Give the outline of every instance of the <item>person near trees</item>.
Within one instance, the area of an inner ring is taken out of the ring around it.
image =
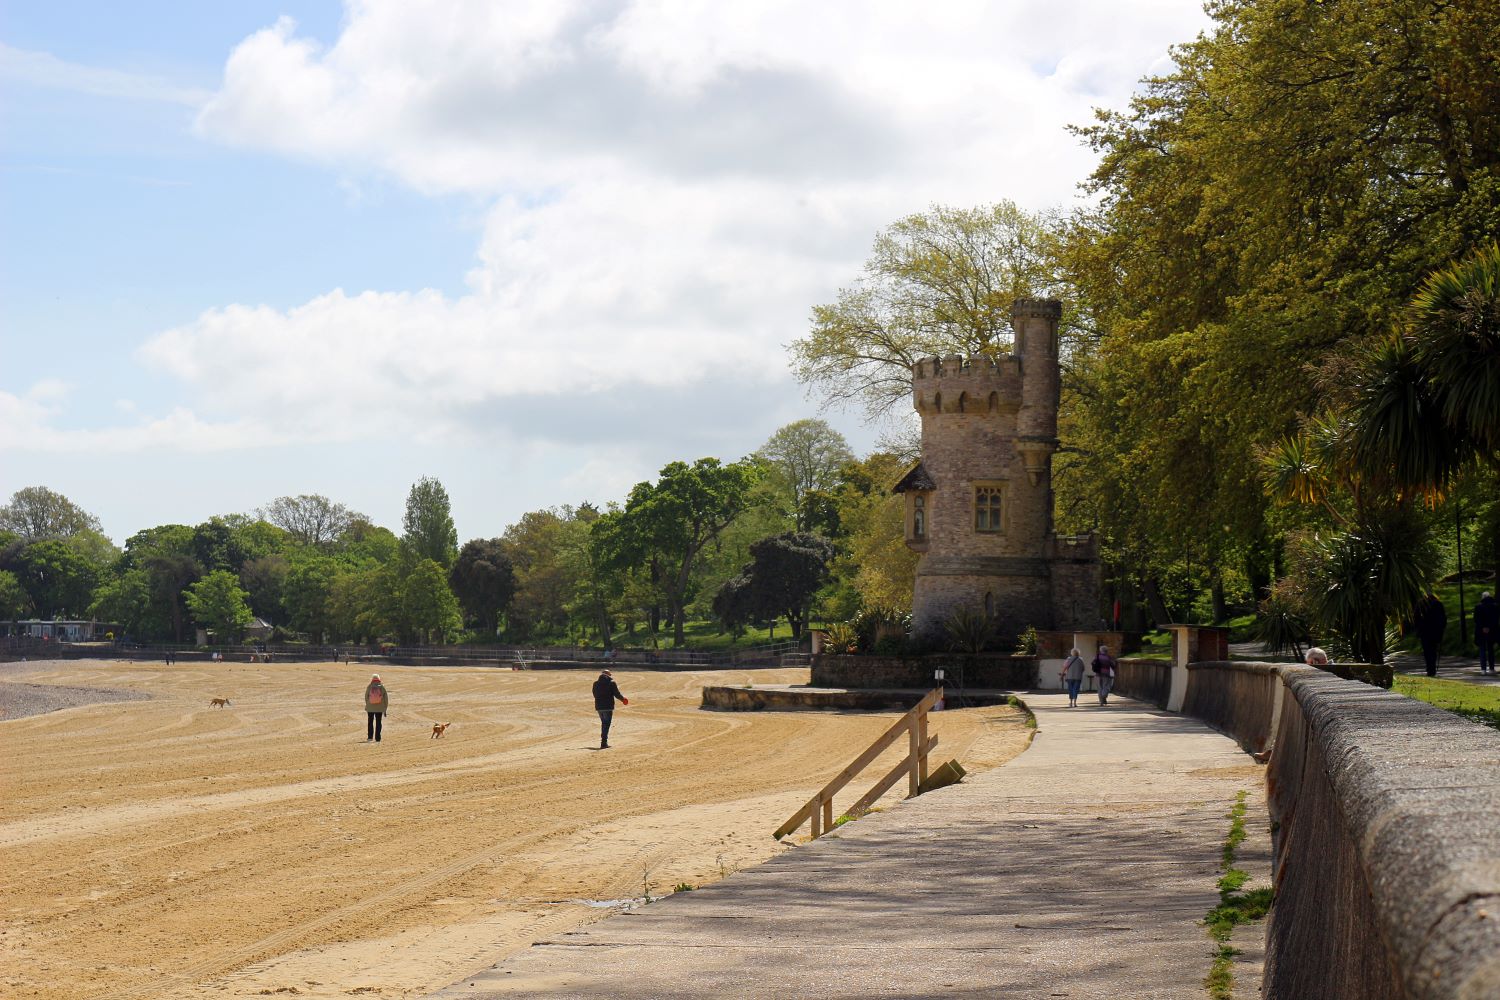
[[[381,742],[383,718],[389,707],[389,695],[378,674],[373,674],[365,692],[365,707],[367,714],[367,742]]]
[[[1479,651],[1481,673],[1492,675],[1496,673],[1495,654],[1497,639],[1500,639],[1500,608],[1491,592],[1485,591],[1475,608],[1474,615],[1475,641]]]
[[[1061,673],[1061,678],[1065,683],[1069,699],[1069,707],[1076,707],[1079,692],[1085,673],[1085,665],[1078,648],[1073,647]]]
[[[1437,665],[1439,653],[1447,622],[1446,611],[1441,601],[1434,594],[1428,593],[1417,604],[1414,615],[1414,626],[1421,644],[1427,675],[1435,677],[1437,673]]]
[[[601,723],[601,737],[600,750],[609,748],[608,738],[612,720],[615,699],[623,705],[629,705],[628,700],[621,692],[613,678],[612,671],[604,669],[592,687],[595,708],[599,715]]]
[[[1117,663],[1106,645],[1100,645],[1092,664],[1093,670],[1099,679],[1098,696],[1100,705],[1105,707],[1117,672]]]

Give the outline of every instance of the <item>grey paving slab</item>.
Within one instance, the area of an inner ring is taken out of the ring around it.
[[[847,998],[1200,998],[1214,948],[1200,921],[1217,900],[1218,861],[1236,791],[1258,786],[1262,772],[1229,740],[1195,722],[1126,700],[1069,710],[1063,695],[1033,694],[1026,697],[1039,718],[1039,733],[1031,749],[1010,764],[846,825],[831,835],[719,882],[542,942],[435,995],[434,1000],[487,1000],[500,997]]]

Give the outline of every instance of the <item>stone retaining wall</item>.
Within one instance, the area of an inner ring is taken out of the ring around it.
[[[1267,744],[1275,718],[1274,741],[1267,777],[1275,851],[1276,902],[1268,921],[1264,995],[1269,1000],[1474,1000],[1500,996],[1500,862],[1496,861],[1500,827],[1500,734],[1418,701],[1302,666],[1219,662],[1192,665],[1184,709],[1253,748]]]
[[[935,685],[934,670],[940,668],[946,671],[945,685],[952,687],[1021,690],[1035,688],[1038,679],[1039,661],[1036,657],[997,654],[902,657],[857,656],[819,653],[812,658],[811,686],[863,689],[876,688],[910,688],[929,689]]]
[[[1113,690],[1120,695],[1164,707],[1167,701],[1170,685],[1171,661],[1142,658],[1123,658],[1118,661],[1118,671]]]

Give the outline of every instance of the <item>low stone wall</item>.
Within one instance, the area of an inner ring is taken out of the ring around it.
[[[820,691],[816,692],[779,688],[750,688],[719,686],[703,687],[702,708],[730,711],[908,711],[921,700],[926,692],[874,691]]]
[[[1500,818],[1500,734],[1413,699],[1301,666],[1221,662],[1192,665],[1184,709],[1253,748],[1266,745],[1275,718],[1275,737],[1267,777],[1275,851],[1276,901],[1269,918],[1263,996],[1271,1000],[1472,1000],[1500,996],[1500,865],[1494,861]]]
[[[940,667],[946,671],[945,684],[950,687],[1024,690],[1037,686],[1039,661],[1036,657],[999,654],[981,654],[973,657],[949,655],[916,657],[892,657],[821,654],[812,657],[811,686],[861,689],[880,688],[913,688],[928,689],[935,686],[934,671]]]
[[[1277,701],[1281,696],[1282,682],[1279,670],[1286,669],[1274,664],[1223,661],[1188,664],[1189,680],[1182,713],[1199,719],[1234,739],[1247,750],[1258,753],[1264,750],[1271,740]]]
[[[1113,689],[1119,695],[1146,702],[1162,707],[1166,705],[1170,687],[1171,661],[1145,658],[1123,658],[1118,661],[1118,670]]]

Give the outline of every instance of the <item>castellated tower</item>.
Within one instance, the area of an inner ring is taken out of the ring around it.
[[[940,641],[947,617],[962,606],[992,618],[999,637],[1012,639],[1027,626],[1059,630],[1095,627],[1099,621],[1099,570],[1093,537],[1059,537],[1054,533],[1050,464],[1058,443],[1056,435],[1060,387],[1057,329],[1062,307],[1059,301],[1022,299],[1012,306],[1013,353],[993,359],[953,357],[920,361],[913,367],[914,405],[921,418],[921,461],[894,488],[905,496],[907,545],[919,553],[913,602],[913,634]]]

